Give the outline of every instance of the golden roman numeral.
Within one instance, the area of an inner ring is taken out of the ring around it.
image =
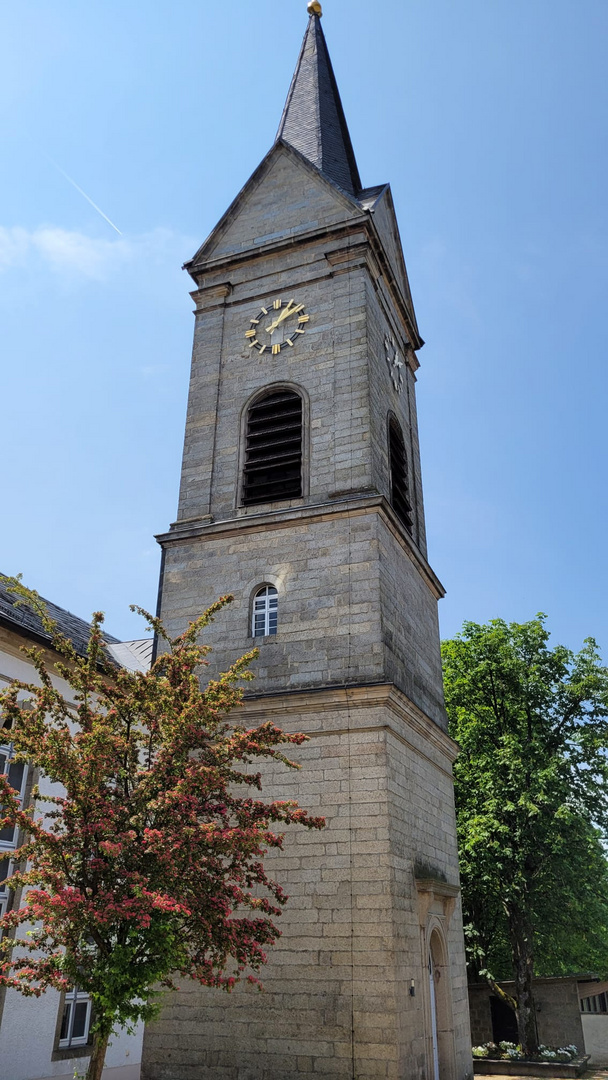
[[[298,321],[300,323],[306,323],[310,320],[310,316],[305,314],[306,315],[300,315]]]
[[[294,345],[293,340],[288,338],[287,340],[286,338],[286,342],[291,348]]]
[[[282,306],[282,302],[281,299],[278,299],[274,301],[273,307],[275,310],[279,310]]]
[[[254,339],[254,340],[250,342],[250,348],[255,347],[256,347],[260,344],[258,340],[256,339]]]
[[[262,355],[266,350],[268,346],[264,345],[263,345],[260,350],[260,355]]]
[[[250,321],[252,326],[256,326],[259,324],[260,320],[258,319],[253,319],[251,320]]]
[[[306,331],[302,328],[296,328],[295,333],[298,334],[304,334],[305,332]]]
[[[281,349],[281,345],[279,344],[274,344],[272,347],[272,355],[277,355],[280,353]]]
[[[268,315],[268,308],[267,310],[264,306],[261,310],[261,311],[264,315]]]
[[[245,337],[248,338],[255,338],[256,336],[256,332],[253,328],[245,333]]]

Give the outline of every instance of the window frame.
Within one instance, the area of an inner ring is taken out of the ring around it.
[[[65,993],[60,1003],[59,1018],[59,1030],[57,1042],[57,1050],[62,1051],[81,1050],[91,1045],[92,1000],[88,993],[75,986],[72,990]],[[85,1016],[84,1032],[82,1036],[73,1037],[73,1030],[76,1006],[85,1002],[87,1006]],[[69,1008],[68,1033],[63,1039],[61,1035],[65,1014]]]
[[[301,495],[278,499],[276,503],[281,503],[285,506],[292,504],[299,505],[303,499],[308,497],[310,492],[310,400],[307,391],[298,384],[285,381],[260,386],[246,401],[242,407],[239,422],[240,437],[235,486],[234,508],[239,515],[263,512],[265,508],[275,505],[275,503],[260,503],[245,502],[245,467],[247,463],[247,442],[249,410],[259,403],[267,396],[284,391],[292,392],[300,397],[302,405],[301,454]]]
[[[413,499],[411,469],[402,425],[392,410],[387,417],[387,446],[389,493],[389,501],[394,513],[410,538],[414,539],[414,534],[416,514]],[[397,452],[401,451],[403,458],[404,490],[397,489],[399,497],[397,501],[404,503],[405,514],[403,516],[395,504],[395,488],[393,462],[393,446],[395,442]]]
[[[13,860],[3,859],[0,863],[0,874],[2,874],[3,868],[6,867],[6,873],[4,877],[0,877],[0,919],[7,913],[10,896],[8,886],[8,882],[12,875],[13,869]],[[2,932],[0,929],[0,941],[2,937]]]
[[[10,776],[11,765],[15,757],[14,749],[12,744],[2,744],[0,747],[0,758],[5,757],[4,763],[0,767],[0,774],[6,777]],[[14,826],[12,840],[0,838],[0,851],[7,851],[14,850],[18,847],[19,833],[19,826]],[[22,808],[25,804],[25,800],[29,775],[29,770],[27,764],[23,762],[23,771],[20,788],[18,792],[19,801]]]
[[[274,637],[278,636],[278,619],[279,589],[269,581],[255,587],[252,594],[250,617],[250,636],[255,639],[259,638]],[[264,632],[259,634],[256,622],[261,614],[264,619]],[[256,610],[256,606],[261,600],[263,607]]]

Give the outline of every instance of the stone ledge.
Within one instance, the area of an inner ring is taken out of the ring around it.
[[[525,1077],[544,1077],[548,1080],[559,1080],[563,1078],[579,1077],[583,1075],[590,1057],[588,1056],[569,1063],[532,1062],[528,1063],[517,1061],[510,1062],[502,1060],[474,1059],[474,1075],[493,1076],[501,1078],[512,1077],[518,1080]]]
[[[351,711],[368,709],[387,708],[395,718],[446,757],[450,766],[446,771],[451,776],[451,765],[457,758],[459,751],[458,747],[445,730],[425,714],[392,683],[376,683],[308,689],[294,689],[286,692],[246,694],[239,714],[251,722],[256,723],[273,716],[280,717],[280,725],[284,726],[290,714],[319,714],[347,712],[350,723],[338,729],[334,723],[328,729],[323,726],[304,728],[305,733],[310,737],[344,734],[355,734],[362,731],[389,731],[406,744],[411,745],[404,732],[386,725],[359,723]],[[412,744],[411,749],[419,750],[418,746]]]
[[[417,568],[435,598],[439,600],[445,596],[445,589],[430,566],[425,556],[400,522],[386,496],[379,493],[374,495],[352,493],[350,497],[271,510],[261,510],[216,521],[206,518],[190,518],[174,522],[167,533],[158,534],[155,538],[161,547],[177,542],[212,541],[218,537],[231,538],[250,532],[259,532],[261,526],[266,530],[285,529],[344,518],[351,520],[357,517],[377,514]]]

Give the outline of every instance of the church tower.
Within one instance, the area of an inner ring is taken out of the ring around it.
[[[417,352],[421,347],[390,187],[363,188],[321,24],[320,3],[311,2],[310,19],[275,144],[187,267],[196,285],[194,348],[177,521],[159,539],[163,552],[160,610],[166,626],[177,634],[223,593],[236,599],[212,624],[212,674],[255,646],[260,649],[243,712],[251,725],[270,719],[287,730],[307,732],[311,740],[295,752],[302,770],[266,769],[264,795],[293,799],[328,822],[323,833],[294,830],[270,869],[291,896],[280,922],[283,934],[262,974],[265,993],[241,985],[231,996],[185,983],[146,1034],[143,1075],[148,1080],[302,1080],[303,1075],[340,1080],[463,1080],[472,1075],[451,768],[457,749],[449,738],[443,701],[437,609],[443,590],[427,559],[415,397]]]

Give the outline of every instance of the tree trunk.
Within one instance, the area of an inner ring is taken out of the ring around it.
[[[515,978],[515,996],[517,1003],[518,1040],[526,1054],[535,1054],[538,1049],[538,1039],[536,1025],[536,1013],[533,992],[534,959],[533,952],[533,931],[528,914],[513,910],[509,915],[509,926]]]
[[[86,1076],[86,1080],[101,1080],[110,1035],[110,1031],[105,1032],[101,1030],[94,1032],[92,1052]]]

